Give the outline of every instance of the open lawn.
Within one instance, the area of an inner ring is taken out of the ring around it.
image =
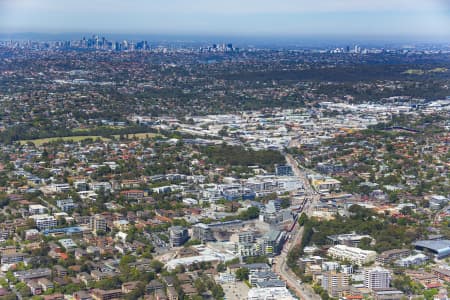
[[[111,139],[109,139],[101,136],[88,135],[86,136],[74,136],[60,137],[46,138],[30,140],[21,140],[20,143],[22,145],[27,143],[30,142],[38,146],[48,143],[58,141],[70,141],[77,142],[89,139],[94,139],[92,140],[100,139],[104,141],[107,141]],[[136,134],[131,134],[125,135],[123,136],[128,136],[129,140],[135,138],[140,139],[153,138],[158,136],[162,137],[162,135],[153,133],[134,133]],[[113,135],[114,138],[119,139],[120,135]]]
[[[434,73],[444,73],[448,71],[448,69],[446,68],[434,68],[436,69],[429,70],[429,72]]]
[[[446,68],[436,68],[429,70],[413,69],[409,69],[403,72],[403,74],[414,75],[422,75],[432,73],[444,73],[448,71],[448,69]]]
[[[158,136],[162,137],[162,135],[154,133],[134,133],[136,134],[131,134],[125,135],[123,136],[128,136],[129,139],[131,139],[135,138],[140,139],[153,138]],[[114,137],[118,139],[121,136],[119,135],[113,135]]]
[[[405,71],[404,70],[403,74],[414,75],[421,75],[425,74],[425,71],[424,70],[416,69],[409,69]]]
[[[87,132],[93,130],[102,129],[115,130],[127,128],[124,126],[109,126],[106,125],[102,126],[91,127],[83,128],[75,128],[71,131],[75,133],[78,132]]]
[[[92,140],[100,139],[105,141],[109,140],[109,139],[99,136],[69,136],[67,137],[61,137],[47,138],[31,140],[21,140],[20,143],[22,145],[27,143],[30,142],[38,146],[48,143],[58,141],[70,141],[77,142],[82,141],[88,139],[94,139]]]

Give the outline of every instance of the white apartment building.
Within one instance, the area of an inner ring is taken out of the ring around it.
[[[262,254],[262,250],[260,249],[260,245],[255,243],[239,243],[235,244],[235,250],[238,255],[242,257],[250,257],[259,256]]]
[[[38,215],[34,215],[29,217],[34,220],[37,228],[40,230],[44,230],[53,228],[57,226],[57,221],[54,216],[51,216],[47,214],[42,214]]]
[[[328,254],[332,257],[336,259],[343,260],[347,260],[355,264],[360,265],[370,263],[375,261],[377,255],[375,251],[367,250],[363,250],[359,248],[355,247],[351,247],[344,245],[336,245],[328,249]]]
[[[63,184],[51,184],[45,187],[45,189],[51,193],[66,193],[70,191],[70,185],[66,183],[61,183]]]
[[[302,183],[296,177],[292,176],[287,176],[261,175],[257,175],[257,176],[249,178],[244,185],[247,188],[257,193],[261,194],[280,191],[291,191],[303,188]]]
[[[248,291],[248,300],[293,300],[295,299],[290,293],[288,289],[284,287],[272,287],[270,288],[253,288]]]
[[[98,192],[102,190],[105,192],[111,191],[112,189],[112,187],[110,183],[108,182],[93,182],[89,184],[90,189],[96,192]]]
[[[366,288],[373,289],[379,289],[388,288],[390,285],[391,274],[388,270],[380,267],[376,267],[372,268],[366,269],[364,271],[364,284]]]
[[[29,213],[30,215],[34,215],[45,214],[47,210],[48,209],[44,206],[39,204],[33,204],[29,205]]]
[[[95,233],[97,233],[99,231],[106,232],[107,227],[106,220],[104,217],[98,214],[93,216],[92,216],[90,220],[90,229]]]

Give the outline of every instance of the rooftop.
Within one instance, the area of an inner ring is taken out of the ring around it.
[[[438,252],[446,251],[446,250],[450,251],[450,240],[422,240],[414,243],[412,244],[415,246],[426,248],[427,248],[433,251]]]

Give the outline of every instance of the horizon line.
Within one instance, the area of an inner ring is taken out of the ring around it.
[[[79,38],[97,35],[107,38],[108,36],[119,37],[127,37],[141,38],[145,37],[171,38],[224,38],[247,39],[270,39],[274,41],[282,40],[286,42],[299,42],[298,39],[307,39],[311,41],[316,41],[327,42],[326,39],[336,42],[336,41],[353,40],[357,39],[366,42],[404,43],[406,42],[429,43],[450,43],[450,36],[435,35],[431,36],[430,35],[388,34],[296,34],[284,34],[264,33],[250,34],[246,33],[242,34],[230,33],[194,33],[181,33],[169,32],[165,33],[145,32],[106,32],[102,30],[96,31],[65,31],[61,32],[43,31],[22,31],[0,32],[0,38],[13,37],[17,38],[20,36],[30,39],[31,36],[56,37],[62,38],[64,36],[75,38],[75,34]]]

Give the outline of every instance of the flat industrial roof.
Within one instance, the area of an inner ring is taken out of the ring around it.
[[[412,244],[416,247],[427,249],[435,253],[436,253],[437,257],[439,258],[443,258],[450,255],[450,240],[421,240],[423,241],[418,241]]]
[[[422,240],[420,241],[414,242],[413,245],[429,249],[434,251],[439,252],[449,249],[450,249],[450,240]]]

